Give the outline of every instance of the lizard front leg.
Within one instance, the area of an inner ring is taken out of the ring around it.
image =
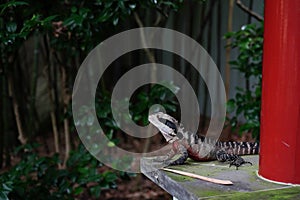
[[[252,166],[252,163],[244,160],[243,158],[238,155],[233,154],[229,153],[228,153],[222,149],[216,152],[216,157],[218,161],[223,162],[228,162],[230,163],[229,167],[233,166],[232,165],[236,166],[236,169],[239,169],[237,168],[244,164],[251,164]]]
[[[176,153],[172,148],[167,154],[163,156],[159,156],[155,158],[155,161],[158,162],[163,162],[163,163],[168,165],[170,164],[170,160],[176,155]]]
[[[186,152],[184,152],[179,158],[174,161],[173,161],[168,165],[180,165],[184,164],[188,157],[188,153]]]
[[[156,158],[155,161],[160,162],[167,166],[172,165],[179,165],[184,164],[184,163],[187,159],[188,158],[188,154],[187,150],[183,145],[179,144],[169,152],[168,153],[166,156],[161,156]],[[172,157],[173,159],[175,155],[178,155],[179,153],[179,158],[172,160]]]
[[[187,159],[188,158],[188,154],[187,150],[184,146],[180,144],[180,145],[177,146],[177,150],[180,155],[180,157],[175,160],[169,163],[171,164],[168,165],[179,165],[184,164],[184,163]]]

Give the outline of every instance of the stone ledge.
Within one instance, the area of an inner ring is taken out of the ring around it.
[[[282,194],[282,199],[289,196],[293,199],[297,197],[300,199],[300,187],[284,185],[268,182],[260,179],[257,175],[259,155],[255,155],[253,156],[243,156],[244,159],[253,163],[253,166],[249,165],[244,165],[237,170],[233,167],[229,168],[227,164],[216,161],[208,162],[195,162],[189,159],[184,165],[168,167],[170,168],[193,173],[200,175],[218,179],[231,180],[234,184],[229,186],[216,184],[188,177],[157,169],[151,165],[149,158],[141,160],[141,172],[151,180],[179,200],[190,199],[192,200],[197,199],[210,198],[219,199],[245,198],[258,199],[255,197],[260,196],[260,199],[265,196],[271,199],[274,194],[278,199]]]

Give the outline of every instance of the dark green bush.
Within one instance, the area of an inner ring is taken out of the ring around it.
[[[16,149],[16,153],[22,152],[22,160],[14,167],[0,176],[0,199],[36,199],[37,197],[41,199],[73,199],[83,194],[87,194],[90,196],[99,197],[102,189],[116,188],[116,181],[118,177],[125,177],[129,174],[122,172],[118,172],[107,170],[101,173],[99,171],[103,164],[97,160],[85,149],[83,145],[79,145],[78,149],[71,152],[65,169],[59,169],[58,166],[61,162],[58,154],[48,157],[39,156],[35,149],[39,146],[38,144],[32,145],[27,144]],[[131,111],[135,122],[144,124],[148,123],[147,117],[149,108],[154,104],[159,103],[165,107],[166,111],[171,112],[175,112],[177,103],[174,99],[175,97],[171,91],[159,85],[156,85],[150,88],[149,92],[142,91],[137,94],[135,102],[131,104]],[[107,93],[102,93],[101,98],[96,103],[96,111],[100,121],[105,127],[107,136],[112,141],[108,145],[114,145],[118,142],[113,136],[113,132],[120,129],[113,120],[110,105],[110,95]],[[97,119],[89,119],[84,114],[81,123],[90,123],[90,120],[99,120]]]
[[[31,121],[37,121],[33,115],[36,95],[36,87],[39,70],[45,70],[38,67],[39,62],[29,63],[35,66],[35,75],[28,77],[29,83],[21,80],[14,74],[19,74],[18,62],[22,60],[20,49],[28,39],[33,37],[36,41],[42,37],[43,43],[36,45],[45,45],[45,58],[49,75],[52,89],[59,95],[55,79],[62,74],[57,73],[65,69],[68,76],[64,88],[60,89],[70,91],[78,65],[92,48],[104,39],[113,33],[113,28],[117,26],[122,19],[126,19],[135,11],[140,8],[145,9],[149,7],[163,13],[173,10],[177,10],[183,1],[179,0],[173,1],[162,0],[132,1],[120,0],[114,1],[104,0],[82,1],[76,0],[72,1],[56,0],[50,2],[27,0],[22,1],[6,0],[0,3],[0,62],[1,66],[0,75],[0,80],[6,83],[9,77],[16,83],[22,85],[22,92],[26,90],[24,94],[16,90],[22,97],[18,103],[21,110],[25,134],[32,137],[36,136]],[[95,159],[80,145],[76,150],[72,151],[64,169],[58,168],[62,155],[42,156],[36,151],[36,146],[28,144],[17,149],[21,161],[9,170],[0,175],[0,199],[69,199],[80,198],[84,195],[99,197],[101,190],[107,188],[116,188],[116,178],[127,176],[126,173],[111,171],[106,169],[100,172],[99,168],[103,167],[101,163]],[[176,103],[170,92],[164,88],[156,86],[148,92],[141,92],[134,101],[129,105],[134,121],[141,124],[147,124],[148,110],[152,104],[163,104],[168,112],[174,112]],[[91,124],[91,120],[99,120],[111,142],[104,145],[115,145],[117,142],[113,133],[120,130],[112,118],[109,93],[102,92],[96,104],[96,108],[98,119],[93,119],[83,116],[81,123]],[[54,106],[60,128],[65,117],[71,118],[72,114],[69,103],[67,112],[62,112],[63,105],[59,102],[63,97],[52,100],[56,103]],[[5,127],[14,126],[15,119],[9,115]],[[70,132],[75,135],[74,125]],[[5,135],[12,132],[4,129]],[[8,147],[6,158],[10,158]],[[11,98],[5,97],[5,101],[11,101]]]
[[[232,127],[234,128],[238,127],[238,118],[242,116],[245,120],[245,122],[239,126],[239,132],[251,132],[254,137],[258,139],[259,138],[260,124],[261,93],[262,73],[263,34],[263,23],[259,24],[260,25],[251,24],[243,26],[242,29],[236,32],[227,33],[225,36],[227,38],[231,38],[232,42],[230,45],[231,48],[237,48],[239,53],[237,59],[229,63],[234,66],[233,68],[239,71],[244,75],[246,82],[246,88],[237,87],[237,92],[234,98],[230,99],[227,103],[227,111],[230,113],[234,113],[234,115],[229,121]]]
[[[26,145],[18,150],[20,151],[24,151],[21,161],[15,166],[7,172],[3,173],[0,177],[0,199],[74,199],[75,197],[79,197],[84,193],[90,196],[99,197],[102,189],[112,188],[116,188],[116,179],[118,178],[116,172],[106,170],[105,172],[100,173],[98,168],[99,168],[103,165],[88,153],[82,145],[75,151],[71,152],[67,165],[65,169],[59,169],[57,165],[61,162],[57,154],[49,157],[42,157],[37,154],[32,146],[33,145]]]

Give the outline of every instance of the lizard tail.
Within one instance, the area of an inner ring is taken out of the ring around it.
[[[235,154],[236,155],[249,155],[258,154],[259,152],[259,143],[257,142],[235,142],[231,141],[225,142],[220,142],[218,141],[215,145],[225,150],[226,152]]]

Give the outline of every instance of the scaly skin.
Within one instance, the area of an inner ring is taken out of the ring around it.
[[[184,164],[188,157],[196,161],[204,161],[217,160],[221,162],[229,162],[230,166],[235,165],[237,170],[239,166],[247,163],[252,165],[252,163],[244,160],[240,155],[258,154],[259,148],[259,143],[237,142],[220,142],[203,137],[199,138],[197,134],[185,131],[183,125],[177,122],[177,120],[170,116],[161,112],[159,112],[149,115],[149,120],[154,126],[158,128],[168,143],[172,144],[172,150],[167,154],[165,158],[160,161],[164,162],[167,165],[173,165]],[[170,161],[176,154],[180,154],[180,157],[174,161]]]

